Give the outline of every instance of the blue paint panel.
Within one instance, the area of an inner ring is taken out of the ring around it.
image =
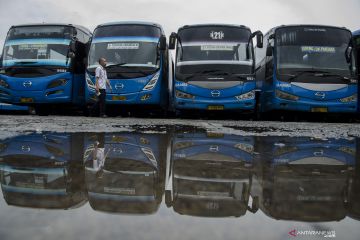
[[[256,88],[256,81],[249,82],[233,87],[225,89],[217,90],[221,93],[219,97],[212,97],[212,91],[214,90],[196,86],[189,84],[184,84],[184,82],[178,81],[175,79],[174,87],[175,91],[178,90],[185,93],[193,95],[195,97],[192,99],[180,98],[176,97],[174,92],[174,103],[176,109],[196,109],[207,110],[208,106],[215,105],[220,105],[224,106],[224,110],[242,110],[253,111],[255,108],[255,98],[246,99],[242,100],[239,100],[235,97],[252,91]]]
[[[23,78],[11,77],[4,75],[0,75],[0,78],[6,81],[10,85],[9,89],[1,87],[0,86],[0,90],[8,93],[8,95],[0,95],[0,101],[7,102],[5,103],[20,104],[21,102],[20,98],[32,98],[35,104],[38,103],[72,103],[74,94],[73,93],[74,75],[68,72],[66,73],[61,73],[49,76],[33,78]],[[47,89],[48,84],[58,79],[66,79],[67,81],[65,85]],[[80,88],[84,77],[83,78],[81,74],[76,80],[77,87]],[[31,86],[25,86],[24,83],[27,82],[31,82]],[[55,91],[62,91],[55,94],[48,94]]]
[[[28,111],[29,109],[29,107],[25,106],[11,105],[13,104],[0,103],[0,110],[7,111]]]

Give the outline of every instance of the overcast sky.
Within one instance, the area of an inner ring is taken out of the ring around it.
[[[142,20],[160,23],[164,28],[167,35],[177,30],[181,25],[203,23],[226,23],[248,25],[253,31],[258,30],[265,32],[272,27],[285,24],[323,24],[348,27],[351,31],[360,29],[360,0],[242,0],[132,0],[128,1],[122,0],[8,0],[0,0],[0,15],[1,19],[0,30],[0,46],[3,46],[3,41],[10,26],[25,23],[51,22],[72,23],[85,26],[92,30],[99,24],[112,21],[131,20]]]

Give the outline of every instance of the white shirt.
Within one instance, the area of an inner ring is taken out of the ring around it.
[[[102,66],[98,66],[96,69],[95,73],[95,77],[98,78],[99,89],[106,89],[107,72],[106,71]]]

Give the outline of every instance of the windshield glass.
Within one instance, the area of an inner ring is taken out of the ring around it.
[[[158,27],[139,25],[117,25],[115,26],[110,26],[100,27],[95,31],[89,54],[88,68],[94,70],[98,65],[98,59],[102,57],[106,58],[108,63],[108,67],[113,66],[109,71],[112,72],[116,71],[117,72],[127,71],[132,68],[136,69],[140,68],[146,70],[159,68],[159,62],[158,43],[161,35],[161,31]]]
[[[72,32],[72,28],[60,26],[40,26],[36,27],[24,27],[12,28],[9,32],[5,44],[3,52],[3,66],[7,67],[21,65],[43,65],[68,66],[69,62],[67,58]]]
[[[140,39],[136,40],[135,38],[131,41],[120,38],[114,38],[110,39],[109,38],[105,39],[94,39],[92,43],[89,55],[89,63],[88,68],[96,68],[98,65],[98,59],[102,57],[107,58],[108,66],[116,64],[124,64],[121,66],[136,66],[152,68],[157,68],[159,65],[157,54],[157,48],[158,40],[154,39],[153,41],[144,39]]]
[[[191,74],[212,69],[213,69],[216,64],[216,69],[227,73],[242,74],[248,74],[252,72],[253,60],[253,48],[252,41],[248,44],[251,32],[247,29],[238,27],[214,26],[201,26],[199,27],[192,27],[183,29],[179,31],[179,36],[177,58],[177,74]]]
[[[347,63],[345,55],[346,50],[349,46],[351,38],[351,33],[344,29],[325,27],[287,27],[285,28],[281,28],[276,31],[276,49],[278,72],[280,74],[295,74],[300,71],[307,71],[307,70],[328,72],[336,74],[349,75],[351,74],[349,62]]]

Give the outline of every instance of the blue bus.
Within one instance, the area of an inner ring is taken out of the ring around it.
[[[358,82],[360,79],[360,44],[360,30],[353,32],[353,45],[355,54],[356,64],[356,70]],[[358,113],[360,113],[360,108],[359,103],[358,105]],[[359,89],[359,85],[360,86],[358,83],[358,92],[359,92],[360,87]],[[358,103],[360,99],[358,93]]]
[[[87,196],[84,181],[84,170],[82,158],[83,152],[80,150],[82,141],[81,135],[51,133],[40,134],[34,133],[32,134],[14,137],[0,142],[0,180],[3,196],[7,204],[12,206],[36,208],[57,209],[71,209],[79,207],[83,205],[87,202]]]
[[[110,133],[91,133],[86,135],[84,156],[86,185],[88,190],[88,196],[90,205],[94,210],[111,213],[138,214],[152,214],[157,211],[161,203],[164,190],[164,154],[160,149],[162,136],[157,134]]]
[[[85,100],[84,88],[85,84],[85,70],[86,46],[91,36],[91,32],[87,29],[83,27],[69,24],[32,24],[24,25],[12,26],[7,35],[4,46],[2,57],[0,73],[0,101],[20,105],[34,106],[39,115],[47,115],[53,106],[56,105],[63,107],[66,105],[74,106],[85,106]]]
[[[349,195],[348,216],[354,219],[359,220],[360,220],[360,193],[358,189],[360,189],[360,140],[358,137],[356,140],[356,154],[355,156],[356,160],[355,173],[353,176],[353,178],[349,187]]]
[[[257,47],[262,48],[262,33],[258,31],[253,33],[247,27],[240,25],[208,24],[202,25],[189,25],[179,28],[178,33],[171,33],[169,47],[171,49],[176,49],[176,56],[173,87],[173,103],[175,110],[179,112],[188,110],[221,111],[227,110],[252,111],[255,109],[255,62],[254,57],[253,38],[257,36]]]
[[[355,67],[351,41],[352,35],[348,29],[329,26],[309,25],[289,25],[276,27],[267,32],[264,37],[264,48],[260,49],[256,48],[256,70],[257,88],[260,89],[257,104],[257,109],[259,113],[274,111],[290,111],[330,113],[347,113],[352,114],[356,112],[357,106],[357,92],[358,82],[355,75]]]
[[[113,90],[107,89],[107,95],[106,102],[112,109],[119,110],[128,107],[134,110],[134,106],[141,106],[141,111],[144,108],[160,109],[167,110],[169,99],[168,87],[169,75],[168,70],[171,63],[171,59],[168,53],[165,34],[161,26],[155,23],[141,22],[115,22],[100,25],[96,27],[90,46],[86,76],[86,101],[89,105],[96,101],[95,86],[95,71],[98,66],[98,60],[102,57],[106,58],[108,63],[107,70],[107,75]]]
[[[254,213],[257,211],[257,201],[255,197],[252,202],[252,206],[248,206],[249,204],[253,164],[254,142],[253,137],[247,137],[227,135],[212,133],[198,133],[175,134],[170,144],[171,149],[167,166],[165,197],[166,205],[173,208],[176,213],[193,216],[208,217],[239,217],[244,215],[248,210]]]
[[[257,195],[260,197],[259,205],[262,211],[267,215],[275,219],[313,222],[336,221],[342,220],[346,217],[349,198],[349,184],[352,180],[354,173],[356,147],[355,140],[330,139],[326,140],[303,137],[299,138],[283,137],[264,137],[256,142],[261,164],[260,163],[261,174],[257,174],[260,184],[262,193]]]

